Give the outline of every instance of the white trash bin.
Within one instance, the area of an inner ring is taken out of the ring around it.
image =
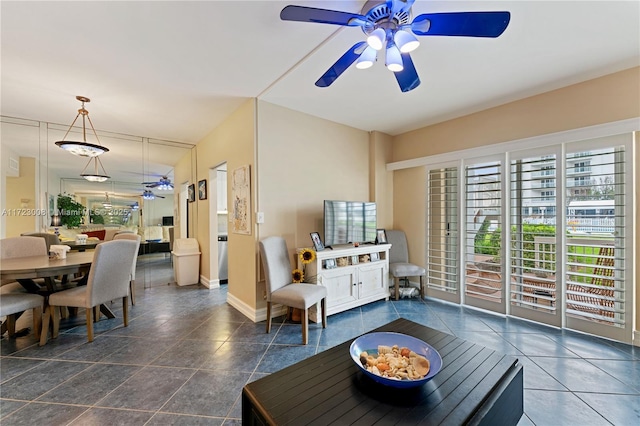
[[[190,285],[199,283],[199,274],[200,254],[198,242],[195,238],[178,238],[174,242],[172,254],[173,256],[174,274],[176,282],[180,286]]]

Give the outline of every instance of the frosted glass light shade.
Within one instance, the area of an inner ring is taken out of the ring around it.
[[[400,51],[395,44],[389,43],[386,50],[386,58],[385,65],[389,70],[394,72],[398,72],[403,70],[403,63]]]
[[[371,47],[376,50],[380,50],[383,48],[386,37],[386,31],[382,28],[378,28],[371,33],[367,39],[367,44]]]
[[[399,50],[403,53],[407,53],[412,51],[416,49],[420,44],[417,38],[412,34],[404,30],[400,30],[395,33],[394,37],[394,41]]]
[[[364,50],[364,51],[359,58],[356,63],[356,68],[361,69],[365,69],[369,68],[373,65],[376,60],[377,52],[376,50],[369,46]]]

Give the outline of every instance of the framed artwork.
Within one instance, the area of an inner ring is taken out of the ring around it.
[[[320,251],[324,249],[324,246],[322,241],[318,232],[312,232],[310,234],[314,247],[315,251]]]
[[[371,262],[378,261],[380,260],[379,253],[377,252],[374,252],[370,253],[370,258]]]
[[[188,184],[188,202],[195,202],[195,186],[194,184],[190,184],[189,186]]]
[[[332,269],[336,268],[336,263],[335,259],[327,259],[324,261],[324,265],[325,269]]]
[[[232,200],[231,223],[232,232],[240,234],[251,235],[251,205],[250,182],[250,165],[245,165],[235,169],[232,173],[231,190]]]
[[[386,244],[387,242],[387,238],[386,234],[385,229],[377,229],[376,232],[376,239],[375,243],[378,244]]]
[[[198,183],[198,196],[199,200],[206,200],[207,198],[207,181],[205,180],[200,180]]]

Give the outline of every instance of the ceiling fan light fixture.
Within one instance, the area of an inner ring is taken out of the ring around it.
[[[402,30],[398,30],[394,36],[394,40],[395,44],[399,49],[401,53],[408,53],[414,51],[420,44],[417,38],[412,34],[406,31]]]
[[[369,35],[367,39],[367,43],[369,46],[377,51],[382,50],[384,43],[386,39],[386,32],[384,28],[378,28]]]
[[[143,193],[143,199],[147,200],[151,200],[155,199],[155,196],[152,191],[146,190]]]
[[[386,51],[385,66],[391,71],[396,72],[401,72],[404,68],[403,63],[400,51],[396,45],[392,43],[388,43]]]
[[[78,111],[78,113],[61,141],[54,142],[56,145],[65,150],[75,155],[87,157],[95,157],[109,151],[109,149],[101,145],[98,137],[91,120],[89,117],[89,113],[84,106],[85,102],[90,102],[89,98],[82,96],[76,96],[76,99],[82,103],[81,107]],[[66,141],[65,139],[73,128],[74,125],[80,116],[82,116],[82,127],[83,141]],[[90,143],[86,141],[86,121],[88,121],[98,144]]]
[[[376,60],[377,52],[375,49],[370,46],[368,46],[363,52],[356,62],[356,68],[361,69],[365,69],[369,68],[373,65]]]

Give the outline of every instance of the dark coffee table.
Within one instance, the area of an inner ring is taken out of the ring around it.
[[[439,374],[422,387],[407,389],[390,388],[376,383],[364,375],[353,362],[349,354],[350,340],[245,386],[242,393],[242,425],[327,425],[331,424],[342,425],[447,424],[516,425],[523,413],[523,368],[515,357],[500,354],[484,347],[404,319],[399,319],[375,330],[401,332],[418,338],[437,348],[443,359],[443,367]]]

